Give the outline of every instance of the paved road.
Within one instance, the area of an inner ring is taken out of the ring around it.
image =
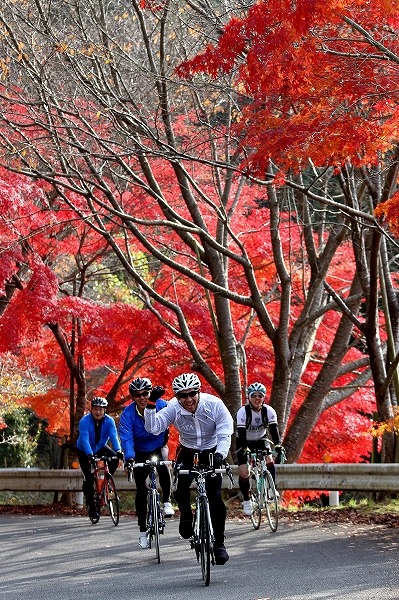
[[[178,535],[177,518],[167,522],[167,531],[162,541],[160,566],[155,562],[155,551],[138,549],[136,521],[130,517],[122,517],[118,527],[114,527],[107,516],[94,526],[85,518],[0,515],[0,545],[1,551],[0,600],[166,600],[212,600],[217,599],[240,600],[399,600],[398,548],[398,529],[337,524],[320,525],[300,522],[281,522],[277,533],[272,534],[264,527],[256,533],[247,522],[229,522],[227,526],[227,545],[231,558],[227,565],[212,567],[210,587],[205,588],[193,552]]]

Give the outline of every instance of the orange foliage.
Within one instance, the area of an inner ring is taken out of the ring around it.
[[[236,127],[245,147],[254,149],[248,163],[248,170],[263,174],[271,158],[283,168],[296,168],[310,157],[315,165],[337,165],[348,160],[357,165],[375,162],[380,154],[389,150],[398,138],[399,94],[396,82],[396,63],[387,59],[387,52],[399,55],[398,20],[398,2],[377,1],[372,3],[361,0],[338,0],[327,3],[321,0],[267,0],[251,5],[244,18],[231,18],[216,46],[209,46],[199,55],[181,65],[178,70],[180,75],[189,76],[198,72],[206,72],[213,77],[235,70],[235,88],[243,93],[241,117]],[[352,21],[359,24],[361,30],[352,25]]]

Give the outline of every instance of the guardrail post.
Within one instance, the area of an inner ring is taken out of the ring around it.
[[[337,491],[329,491],[329,506],[339,506],[339,492]]]
[[[75,492],[75,502],[76,508],[83,508],[83,491],[79,491]]]

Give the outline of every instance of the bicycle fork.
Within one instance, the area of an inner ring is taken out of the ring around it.
[[[195,549],[195,543],[201,545],[201,530],[200,526],[201,498],[204,499],[203,502],[205,508],[207,521],[209,525],[210,547],[211,550],[212,564],[214,564],[213,547],[215,540],[214,532],[210,512],[209,505],[209,501],[207,495],[200,492],[197,497],[195,517],[194,524],[194,536],[190,539],[191,547]]]
[[[153,507],[156,505],[158,509],[158,519],[159,533],[162,534],[164,533],[165,523],[163,511],[160,506],[160,499],[159,494],[157,490],[150,489],[149,494],[149,498],[147,512],[147,528],[148,532],[152,531],[154,524],[153,520],[154,518],[154,512]]]

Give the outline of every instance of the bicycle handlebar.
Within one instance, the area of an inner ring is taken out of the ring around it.
[[[178,475],[189,475],[191,474],[195,476],[197,475],[220,474],[227,474],[232,486],[234,483],[230,464],[227,464],[223,467],[219,468],[215,468],[208,465],[204,465],[194,466],[189,469],[184,469],[177,465],[176,464],[175,471],[175,479],[174,486],[177,479]]]
[[[222,474],[227,473],[227,469],[226,467],[222,468],[218,468],[204,467],[204,468],[195,469],[197,468],[188,469],[178,469],[178,473],[183,475],[196,474],[208,474],[213,473]]]
[[[105,462],[109,462],[113,460],[121,460],[116,456],[102,456],[100,457],[95,455],[93,459],[97,462],[101,462],[101,461]]]
[[[127,476],[128,478],[128,482],[132,481],[133,470],[137,467],[139,468],[146,467],[155,467],[165,465],[170,465],[174,464],[174,461],[169,461],[147,460],[147,461],[139,463],[128,464],[127,468],[128,470]]]
[[[101,466],[99,466],[99,463],[103,462],[101,463],[107,464],[114,460],[118,460],[120,459],[116,456],[107,456],[109,455],[102,456],[98,456],[94,455],[93,460],[90,465],[90,472],[94,474],[97,470],[101,470]]]
[[[135,463],[133,464],[133,468],[140,467],[155,467],[165,465],[170,465],[174,464],[174,461],[162,461],[164,460],[159,461],[147,460],[147,461],[140,463]]]

